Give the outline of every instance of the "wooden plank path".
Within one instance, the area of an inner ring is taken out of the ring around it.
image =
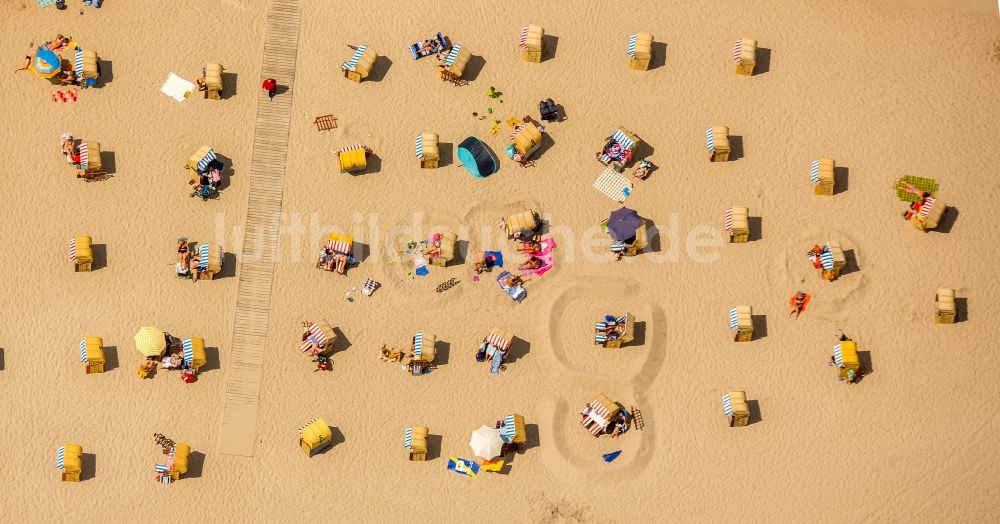
[[[259,89],[250,177],[250,186],[239,272],[236,308],[223,411],[218,450],[223,454],[250,457],[254,451],[263,356],[266,342],[273,272],[286,162],[300,18],[299,0],[272,0],[268,10],[262,64],[262,78],[273,78],[286,90],[270,101],[265,91]]]

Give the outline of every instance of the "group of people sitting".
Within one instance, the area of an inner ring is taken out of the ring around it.
[[[421,41],[417,49],[418,56],[427,56],[431,54],[436,54],[439,60],[444,60],[448,53],[449,49],[445,46],[437,39],[426,39]]]
[[[344,274],[347,266],[350,262],[350,257],[345,254],[336,252],[328,246],[324,246],[320,253],[317,261],[316,268],[328,271],[332,271],[336,270],[337,273]]]
[[[222,181],[222,171],[225,165],[220,161],[216,159],[211,161],[203,171],[197,171],[197,179],[192,179],[191,183],[195,183],[195,187],[190,196],[192,197],[199,196],[204,200],[218,193],[219,187]]]
[[[177,241],[177,252],[176,273],[178,277],[189,278],[194,282],[198,280],[200,275],[207,273],[207,266],[202,266],[201,261],[200,254],[194,250],[186,237],[180,237]],[[198,269],[200,265],[203,269]]]
[[[600,336],[596,340],[602,343],[606,341],[615,340],[621,337],[626,332],[627,326],[625,317],[616,318],[614,315],[605,315],[603,322],[596,323],[595,328],[596,334]]]
[[[517,250],[524,258],[522,263],[518,265],[518,269],[524,271],[536,270],[540,268],[545,264],[539,256],[542,250],[542,246],[539,232],[537,231],[525,228],[514,232],[512,236],[513,240],[519,244]]]

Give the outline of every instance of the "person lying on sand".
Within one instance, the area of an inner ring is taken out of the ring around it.
[[[789,314],[790,318],[792,316],[797,319],[800,314],[804,309],[809,297],[809,295],[798,290],[791,298],[790,303],[792,310]]]
[[[518,248],[518,251],[525,254],[532,253],[538,253],[541,249],[541,244],[533,239],[524,240]]]
[[[539,269],[543,265],[543,261],[539,258],[532,255],[530,258],[518,266],[519,270],[532,270]]]

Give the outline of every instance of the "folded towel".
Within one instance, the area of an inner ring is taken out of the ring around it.
[[[488,268],[497,267],[503,267],[503,254],[499,251],[486,251],[485,254],[486,260],[486,264]]]

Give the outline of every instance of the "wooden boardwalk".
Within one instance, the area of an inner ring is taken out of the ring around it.
[[[281,89],[273,100],[268,99],[265,91],[259,89],[250,177],[250,186],[239,272],[237,298],[231,350],[227,365],[227,381],[218,449],[220,453],[248,457],[253,455],[256,438],[257,414],[264,353],[266,343],[273,272],[286,162],[300,18],[299,0],[272,0],[268,11],[262,65],[262,78],[275,78]]]

